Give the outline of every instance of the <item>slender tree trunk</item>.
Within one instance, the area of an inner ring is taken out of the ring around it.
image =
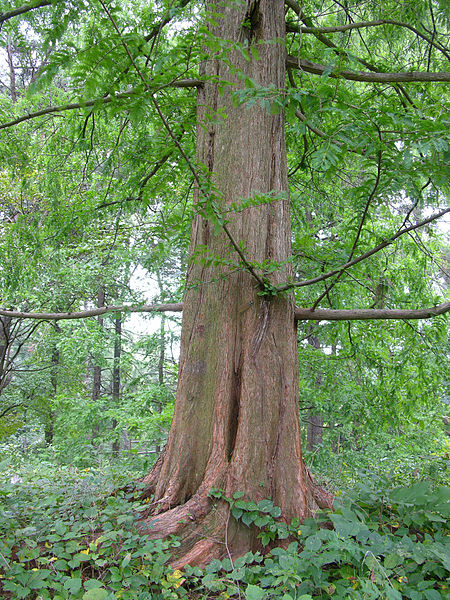
[[[252,275],[244,268],[236,272],[223,267],[211,267],[195,260],[190,266],[184,303],[178,389],[173,423],[165,450],[146,480],[158,506],[153,515],[140,523],[141,530],[155,538],[177,533],[182,541],[176,565],[206,563],[216,556],[235,555],[259,548],[257,532],[229,518],[228,504],[220,501],[213,511],[208,494],[212,487],[223,489],[228,496],[237,491],[256,501],[269,497],[281,508],[284,520],[309,517],[318,506],[330,505],[331,497],[316,486],[302,462],[298,409],[298,370],[293,297],[261,298]],[[291,241],[284,124],[283,114],[274,115],[260,107],[235,107],[229,86],[221,96],[216,82],[210,81],[199,92],[198,102],[197,159],[211,173],[212,185],[217,191],[215,200],[223,212],[232,203],[251,196],[253,192],[282,192],[285,197],[273,203],[249,208],[231,215],[228,228],[235,241],[245,244],[245,253],[250,261],[284,261],[291,256]],[[236,70],[232,73],[224,62],[211,57],[205,66],[205,75],[233,82],[239,88],[244,86],[237,70],[262,86],[283,89],[285,85],[285,45],[274,41],[284,37],[284,2],[269,0],[251,1],[243,2],[208,2],[208,8],[224,14],[213,34],[224,39],[258,46],[259,60],[251,56],[247,61],[238,50],[228,56]],[[192,222],[191,253],[205,245],[209,253],[228,260],[235,255],[226,236],[200,215]],[[284,265],[270,277],[274,285],[291,277],[290,266]],[[197,202],[204,200],[198,192]]]
[[[12,318],[0,316],[0,396],[9,381],[8,362],[8,352],[10,345],[10,336],[11,324]]]
[[[14,103],[17,101],[16,80],[16,77],[14,64],[13,59],[13,50],[11,42],[9,38],[8,38],[6,50],[7,50],[7,60],[9,69],[10,89],[11,98]]]
[[[314,413],[311,409],[308,414],[307,433],[307,449],[310,451],[314,451],[318,446],[322,444],[323,420],[323,416],[319,413]]]
[[[115,407],[119,404],[120,397],[121,377],[120,373],[121,351],[122,321],[122,317],[120,313],[117,313],[115,320],[114,354],[113,366],[112,389],[112,397]],[[113,454],[117,455],[120,448],[120,439],[116,438],[113,442],[112,447]],[[118,420],[114,419],[112,424],[113,428],[113,434],[117,435],[116,429]]]
[[[165,335],[165,324],[166,318],[164,314],[161,315],[160,333],[159,346],[158,369],[158,382],[161,387],[164,386],[165,380],[164,374],[165,352],[165,346],[166,342]],[[157,412],[161,412],[163,409],[163,407],[161,399],[155,407]],[[155,451],[158,455],[161,451],[161,447],[158,442],[155,446]]]
[[[307,436],[307,450],[312,451],[316,449],[322,442],[323,424],[323,416],[315,409],[308,409]],[[313,334],[313,328],[309,326],[310,335],[308,338],[308,343],[316,349],[320,349],[320,342],[319,337]],[[322,378],[320,374],[316,378],[315,384],[317,389],[319,389],[322,383]]]
[[[160,327],[159,346],[158,369],[158,382],[161,387],[165,385],[165,378],[164,369],[166,349],[166,328],[165,330],[166,317],[163,312],[161,315]],[[161,301],[165,301],[166,295],[160,273],[158,270],[156,276],[158,284],[160,297]],[[155,406],[155,410],[158,412],[162,412],[163,406],[161,399]],[[158,455],[161,451],[161,447],[158,442],[155,446],[155,451]]]
[[[162,314],[161,317],[160,331],[159,348],[158,371],[158,382],[160,386],[163,386],[165,382],[164,374],[165,352],[165,324],[166,318],[164,314]]]
[[[92,397],[93,404],[97,403],[101,395],[102,373],[102,366],[94,363],[93,372]],[[105,306],[105,296],[104,291],[102,287],[100,287],[98,293],[97,301],[97,305],[99,308]],[[99,434],[99,425],[95,424],[93,428],[92,433],[93,444],[95,445],[95,438],[97,438]],[[104,319],[100,315],[97,319],[100,328],[102,328],[104,323]]]
[[[54,396],[56,396],[58,388],[58,374],[60,358],[60,353],[55,339],[55,343],[53,348],[51,361],[52,365],[51,378],[51,385]],[[53,408],[50,406],[48,411],[46,423],[45,422],[44,436],[46,444],[49,445],[53,442],[55,414]],[[56,333],[60,333],[61,329],[57,323],[54,324],[54,329]]]

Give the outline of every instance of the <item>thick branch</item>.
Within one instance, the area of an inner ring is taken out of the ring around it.
[[[450,311],[450,301],[434,307],[414,310],[404,309],[344,309],[340,310],[326,309],[319,309],[315,310],[296,307],[294,315],[296,320],[312,320],[316,321],[327,320],[358,320],[391,319],[424,319],[444,314]],[[89,318],[113,312],[128,312],[132,313],[153,312],[182,312],[183,303],[173,303],[172,304],[129,306],[124,305],[118,306],[109,306],[76,312],[60,313],[39,313],[5,310],[0,308],[0,315],[20,319],[35,319],[53,321]]]
[[[390,73],[386,72],[380,73],[371,73],[359,71],[339,70],[328,75],[333,78],[343,78],[347,80],[372,83],[390,83],[413,82],[446,82],[450,81],[450,72],[427,72],[417,71]],[[287,58],[287,64],[288,68],[299,69],[306,72],[318,75],[323,75],[327,68],[325,65],[314,63],[308,60],[289,55]]]
[[[294,314],[296,320],[315,320],[319,321],[324,320],[337,320],[341,321],[360,320],[411,319],[426,319],[450,312],[450,301],[437,306],[425,309],[412,310],[406,309],[329,309],[316,309],[316,310],[300,308],[296,308]]]
[[[2,14],[0,14],[0,28],[5,21],[35,9],[51,5],[52,4],[51,0],[41,0],[41,1],[19,7],[17,8]]]
[[[136,94],[142,93],[142,88],[135,88],[126,92],[117,93],[113,96],[109,95],[104,97],[88,100],[81,102],[48,107],[39,111],[25,115],[14,120],[0,125],[0,130],[14,126],[28,120],[34,119],[44,115],[58,113],[88,107],[107,104],[117,100],[125,99]],[[201,80],[193,79],[182,79],[184,80],[173,81],[169,87],[184,88],[198,87],[204,84]]]
[[[43,312],[39,313],[30,312],[14,311],[0,309],[0,315],[20,319],[36,319],[46,321],[70,320],[94,317],[112,312],[128,312],[132,313],[151,312],[182,312],[182,303],[171,303],[173,304],[149,305],[140,305],[130,306],[123,305],[117,306],[107,306],[80,311],[60,313]]]

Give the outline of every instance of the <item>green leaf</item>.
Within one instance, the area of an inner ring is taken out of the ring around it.
[[[88,591],[83,595],[82,600],[105,600],[109,597],[109,592],[102,588],[93,588]]]
[[[249,600],[262,600],[262,599],[266,593],[266,591],[258,586],[249,584],[247,587],[246,592],[246,599]]]
[[[22,599],[26,598],[31,591],[31,589],[12,582],[6,581],[3,585],[5,590],[9,591],[14,592],[16,598],[21,599]]]
[[[89,579],[84,582],[84,589],[89,590],[103,587],[103,583],[100,581],[96,579]]]
[[[432,589],[427,589],[423,592],[427,600],[443,600],[443,596],[436,590]]]
[[[272,510],[273,506],[273,504],[271,500],[267,499],[262,499],[264,500],[259,501],[257,505],[258,509],[262,512],[266,512],[268,513]]]
[[[270,511],[271,516],[275,518],[277,518],[281,516],[282,512],[280,507],[276,506],[274,506]]]
[[[318,536],[316,534],[306,539],[305,544],[305,549],[306,549],[312,552],[317,552],[321,547],[322,543]]]
[[[249,512],[245,512],[242,516],[241,520],[245,525],[249,526],[252,524],[256,517],[254,513]]]
[[[402,594],[398,591],[395,589],[391,587],[387,587],[385,591],[386,591],[386,595],[388,599],[389,600],[402,600]]]
[[[403,562],[403,559],[397,554],[388,554],[385,559],[384,562],[384,567],[388,569],[392,569]]]
[[[131,559],[131,553],[127,553],[123,559],[120,566],[121,568],[122,569],[123,569],[130,563]]]

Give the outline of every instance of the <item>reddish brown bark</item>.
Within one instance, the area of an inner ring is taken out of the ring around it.
[[[288,296],[266,299],[260,297],[254,277],[244,268],[232,273],[228,267],[212,267],[195,260],[190,266],[184,303],[178,390],[174,418],[165,451],[146,480],[149,492],[154,492],[153,513],[140,523],[140,529],[154,538],[177,533],[181,538],[180,554],[174,564],[203,564],[218,556],[235,555],[258,547],[256,532],[231,520],[225,502],[214,506],[207,494],[212,487],[224,489],[227,496],[241,490],[247,499],[271,498],[281,508],[285,520],[310,516],[318,506],[330,505],[331,497],[315,486],[302,461],[298,413],[298,370],[293,297]],[[256,192],[284,192],[286,197],[270,204],[250,208],[229,217],[228,229],[236,242],[245,244],[245,255],[249,261],[283,261],[291,255],[290,215],[288,197],[284,120],[283,114],[273,115],[262,107],[247,108],[233,105],[231,86],[220,96],[216,82],[209,82],[199,91],[197,159],[209,170],[221,211]],[[285,84],[285,46],[273,41],[284,37],[284,10],[282,1],[264,0],[248,2],[210,2],[209,6],[224,15],[214,33],[224,39],[258,45],[259,60],[252,57],[248,61],[236,50],[229,57],[235,67],[232,74],[223,61],[213,58],[205,66],[205,73],[244,88],[243,77],[250,77],[262,86],[283,89]],[[204,245],[213,256],[239,260],[227,237],[201,216],[197,216],[192,227],[191,254]],[[290,277],[290,267],[286,266],[270,276],[273,284],[280,284]],[[200,190],[196,202],[203,202]]]

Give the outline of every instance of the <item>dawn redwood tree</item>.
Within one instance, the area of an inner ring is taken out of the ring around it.
[[[315,35],[339,61],[345,53],[323,35],[331,32],[383,24],[378,20],[356,25],[349,16],[344,25],[317,30],[293,0],[212,0],[206,3],[209,31],[204,40],[211,43],[210,56],[203,62],[199,80],[184,80],[167,64],[150,82],[136,57],[145,52],[132,35],[123,34],[109,3],[99,0],[103,17],[114,36],[114,44],[80,70],[86,77],[116,60],[121,72],[111,77],[95,98],[36,111],[1,125],[0,130],[43,115],[85,109],[84,135],[94,110],[110,104],[115,111],[121,101],[140,99],[159,116],[159,131],[164,126],[173,147],[190,168],[195,184],[195,212],[191,237],[191,257],[184,300],[179,380],[174,418],[166,449],[146,479],[146,495],[154,494],[150,512],[138,523],[141,530],[154,537],[176,534],[182,539],[175,564],[203,564],[212,558],[258,548],[256,532],[230,519],[228,504],[208,497],[211,488],[221,488],[227,496],[243,491],[245,499],[258,500],[269,497],[282,509],[282,519],[305,518],[322,506],[331,506],[332,497],[316,485],[302,462],[298,415],[298,373],[295,319],[392,318],[427,317],[449,311],[449,303],[431,311],[325,310],[318,308],[320,297],[310,309],[295,309],[292,287],[339,279],[345,270],[388,246],[400,236],[418,228],[420,224],[408,225],[412,208],[395,235],[378,239],[371,250],[356,258],[355,251],[381,177],[385,147],[395,148],[397,131],[388,120],[385,131],[375,124],[369,137],[359,123],[354,141],[334,130],[336,136],[315,159],[319,166],[346,159],[350,152],[363,161],[360,173],[376,172],[375,183],[355,180],[348,187],[362,185],[363,210],[355,211],[360,218],[347,261],[333,262],[331,270],[307,281],[296,281],[292,267],[290,204],[288,195],[284,100],[297,94],[294,116],[320,140],[328,136],[303,110],[314,105],[314,93],[304,101],[291,71],[288,76],[295,93],[286,90],[286,68],[346,80],[394,86],[402,103],[414,102],[400,84],[405,82],[450,81],[450,74],[427,70],[398,73],[382,72],[366,60],[358,63],[365,71],[315,63],[303,57],[286,56],[285,4],[297,13],[297,23],[289,23],[290,31]],[[157,87],[197,87],[197,157],[193,162],[180,139],[184,130],[174,134],[156,98]],[[76,313],[54,314],[0,310],[0,316],[56,319],[98,316],[112,307]],[[58,11],[64,16],[64,3],[53,0],[18,7],[16,15],[51,6],[56,24]],[[162,28],[171,20],[169,16],[153,27],[145,39],[153,51]],[[418,34],[432,49],[441,55],[447,52],[434,35]],[[142,181],[146,184],[156,172],[169,162],[170,152],[163,154]],[[261,101],[236,106],[236,96],[243,98],[250,87]],[[304,152],[297,169],[305,167],[310,143],[304,132]],[[116,81],[133,72],[132,84],[116,89]],[[391,194],[399,193],[403,180],[396,186],[389,181],[385,187]],[[347,120],[359,108],[348,101],[345,107]],[[14,16],[13,12],[0,14],[0,23]],[[120,202],[104,200],[96,209]],[[365,124],[377,115],[359,117]],[[425,128],[419,116],[413,124]],[[141,305],[131,310],[155,310]],[[171,304],[159,310],[182,308]],[[181,0],[180,7],[188,6],[189,0]],[[75,0],[67,10],[76,11]],[[137,200],[142,201],[142,185]]]
[[[331,497],[315,485],[302,461],[298,412],[298,369],[293,295],[262,296],[261,278],[247,268],[231,273],[227,265],[217,267],[200,260],[192,263],[188,271],[187,292],[184,299],[179,378],[174,418],[165,451],[146,480],[158,508],[140,528],[153,537],[175,533],[182,538],[183,561],[193,564],[203,563],[227,552],[222,542],[227,537],[228,551],[235,555],[256,546],[256,532],[235,523],[227,525],[227,504],[214,508],[208,494],[213,487],[223,489],[228,497],[239,491],[256,501],[269,497],[280,507],[286,520],[311,516],[318,507],[331,506]],[[291,256],[291,235],[287,175],[284,117],[282,112],[274,116],[260,106],[245,110],[233,104],[231,90],[220,94],[217,78],[241,86],[246,76],[264,87],[283,88],[286,59],[284,3],[270,0],[240,3],[210,2],[207,9],[218,18],[210,33],[224,40],[258,46],[259,60],[246,60],[238,49],[228,57],[232,67],[213,56],[205,63],[205,77],[212,79],[198,92],[197,162],[207,168],[210,175],[209,198],[205,196],[205,186],[199,177],[195,201],[200,207],[192,227],[191,255],[205,246],[209,254],[225,262],[230,254],[230,244],[238,245],[252,263],[277,262],[282,266],[269,277],[272,285],[281,284],[293,276],[287,259]],[[256,193],[277,193],[281,199],[232,214],[225,231],[203,216],[206,204],[215,203],[221,215],[233,204]]]

